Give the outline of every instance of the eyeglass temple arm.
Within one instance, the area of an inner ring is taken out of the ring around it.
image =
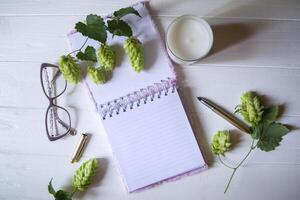
[[[54,85],[55,82],[60,75],[62,73],[59,71],[57,71],[53,77],[51,81],[51,85]]]

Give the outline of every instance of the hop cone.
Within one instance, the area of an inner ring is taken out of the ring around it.
[[[105,77],[105,73],[104,70],[100,69],[102,68],[89,67],[88,69],[88,73],[90,77],[96,85],[97,84],[101,84],[105,83],[106,79]]]
[[[81,73],[80,68],[72,56],[68,55],[67,56],[63,55],[64,56],[61,56],[59,63],[59,68],[62,74],[66,80],[70,82],[75,84],[79,82],[80,82],[81,78]]]
[[[98,168],[98,160],[96,159],[90,159],[82,164],[76,172],[76,173],[73,178],[72,183],[72,185],[76,190],[83,191],[91,184],[92,179],[95,175]]]
[[[251,124],[254,125],[258,124],[262,119],[263,111],[264,107],[262,106],[260,101],[259,98],[252,93],[250,92],[245,92],[241,97],[241,106],[240,104],[237,108],[237,112],[241,113],[244,119]]]
[[[104,68],[107,71],[111,71],[115,68],[116,64],[116,54],[114,50],[111,47],[106,44],[102,44],[98,52],[98,58],[101,64]]]
[[[124,47],[125,51],[128,55],[130,59],[131,63],[132,66],[135,71],[138,72],[142,71],[144,68],[144,60],[142,44],[137,38],[129,37],[124,43]]]
[[[230,139],[229,131],[218,131],[213,137],[213,141],[211,145],[212,150],[214,154],[219,155],[223,155],[224,157],[224,153],[228,151],[230,147],[231,144]]]

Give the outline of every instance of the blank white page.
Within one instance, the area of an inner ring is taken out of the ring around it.
[[[130,192],[187,172],[198,169],[206,165],[194,136],[177,91],[173,93],[169,93],[167,97],[163,95],[160,99],[156,98],[152,102],[150,101],[146,104],[142,104],[138,107],[135,106],[132,110],[128,110],[119,114],[103,120],[104,127],[108,135],[109,140],[121,174],[129,192]]]

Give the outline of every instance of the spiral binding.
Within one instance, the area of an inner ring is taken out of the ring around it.
[[[118,115],[122,112],[126,112],[129,109],[133,109],[135,105],[137,107],[138,107],[142,104],[147,104],[148,101],[154,101],[155,98],[161,98],[162,95],[167,96],[170,91],[174,93],[177,86],[176,80],[174,79],[168,78],[167,80],[163,80],[162,79],[160,83],[155,83],[152,85],[129,94],[105,103],[99,105],[97,109],[101,116],[104,121],[107,117],[111,117],[115,114]]]

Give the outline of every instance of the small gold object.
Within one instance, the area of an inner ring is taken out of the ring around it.
[[[71,163],[73,163],[79,161],[86,146],[88,141],[88,134],[84,133],[81,136],[79,141],[76,147],[72,156]]]

